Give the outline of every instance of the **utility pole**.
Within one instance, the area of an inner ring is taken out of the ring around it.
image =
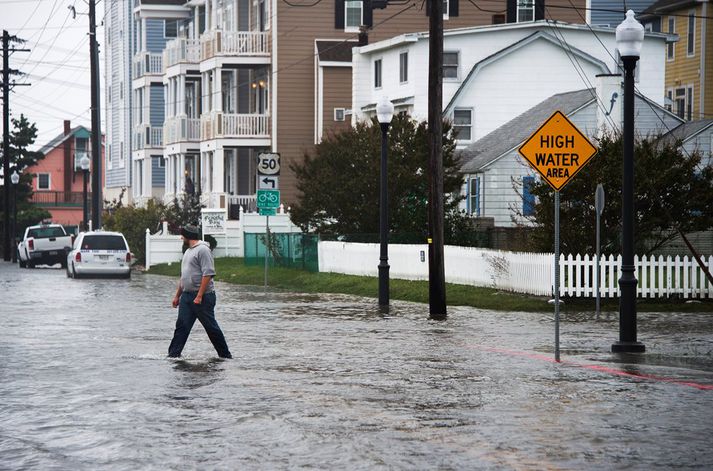
[[[10,86],[29,86],[29,84],[20,84],[10,83],[10,75],[20,73],[16,70],[10,69],[9,64],[9,57],[11,52],[29,51],[29,49],[18,49],[9,47],[11,42],[17,43],[24,42],[15,36],[10,36],[6,30],[3,30],[2,44],[3,56],[2,84],[3,94],[3,161],[4,183],[4,200],[3,241],[4,252],[3,255],[4,261],[10,261],[12,250],[10,240],[10,202],[11,198],[10,161],[10,121],[9,102]]]
[[[429,92],[428,105],[429,157],[429,294],[430,319],[443,320],[447,317],[445,293],[444,248],[443,228],[444,224],[443,183],[442,113],[443,43],[443,1],[436,0],[430,2],[429,43]]]
[[[92,226],[94,230],[101,228],[101,219],[103,206],[102,193],[102,151],[100,117],[100,104],[99,61],[98,45],[96,35],[96,0],[89,0],[90,54],[91,80],[91,130],[92,166]]]

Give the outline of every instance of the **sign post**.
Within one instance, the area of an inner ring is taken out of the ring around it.
[[[559,227],[560,191],[591,159],[597,152],[596,148],[579,129],[571,123],[563,113],[557,111],[542,124],[518,150],[525,159],[555,191],[554,200],[554,217],[555,221],[554,236],[555,247],[554,268],[555,339],[555,361],[560,362],[559,328],[560,320],[560,232]]]
[[[600,238],[600,221],[605,202],[605,196],[602,184],[598,184],[596,188],[595,197],[596,223],[596,284],[595,282],[596,296],[595,315],[598,320],[600,313]]]
[[[260,215],[266,216],[265,252],[264,277],[264,288],[267,289],[268,262],[270,243],[269,220],[269,215],[275,215],[280,203],[279,178],[280,168],[280,153],[259,153],[257,159],[257,175],[256,186],[257,190],[256,199],[257,207]]]

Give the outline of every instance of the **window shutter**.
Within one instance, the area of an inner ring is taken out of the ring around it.
[[[345,26],[344,21],[345,23],[345,0],[335,0],[335,29],[344,30]]]
[[[459,0],[449,0],[449,17],[455,17],[459,16]]]
[[[515,23],[517,20],[517,0],[507,0],[506,17],[506,23]]]
[[[535,20],[541,20],[545,18],[545,0],[535,0],[535,10],[534,14],[535,16]]]
[[[363,0],[362,4],[363,12],[363,22],[365,26],[370,27],[373,25],[373,9],[372,0]]]

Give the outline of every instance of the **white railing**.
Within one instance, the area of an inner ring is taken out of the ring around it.
[[[214,138],[227,137],[264,138],[269,137],[270,131],[270,116],[266,114],[228,114],[217,112],[214,112],[201,115],[201,139],[205,140]]]
[[[200,119],[196,118],[190,118],[183,116],[176,117],[170,118],[164,122],[164,143],[169,144],[180,142],[196,142],[200,141]]]
[[[548,296],[554,292],[554,254],[519,253],[472,248],[445,246],[444,251],[446,282],[487,287],[535,295]],[[713,298],[713,285],[707,280],[703,271],[694,260],[687,257],[661,257],[635,257],[636,273],[638,281],[637,292],[639,297],[658,297]],[[324,241],[319,243],[319,257],[320,271],[369,276],[378,276],[379,244],[332,242]],[[591,297],[596,296],[596,257],[563,255],[560,260],[560,292],[562,296]],[[411,245],[389,244],[390,275],[395,278],[428,280],[427,245]],[[621,256],[608,256],[601,259],[600,292],[602,297],[619,297],[618,279]],[[709,256],[704,262],[709,269],[713,264],[713,256]]]
[[[228,195],[228,201],[230,205],[238,205],[244,208],[254,207],[256,204],[256,195]]]
[[[178,38],[168,42],[163,53],[164,66],[167,68],[180,63],[188,63],[195,64],[200,61],[200,40],[183,38]]]
[[[218,55],[247,56],[270,56],[270,33],[258,31],[226,31],[210,30],[201,35],[200,42],[201,60],[205,60]]]
[[[135,55],[133,60],[134,70],[134,79],[145,75],[163,75],[163,58],[162,53],[139,52]]]
[[[138,150],[146,148],[158,148],[163,147],[163,127],[140,126],[134,129],[133,136],[133,150]]]

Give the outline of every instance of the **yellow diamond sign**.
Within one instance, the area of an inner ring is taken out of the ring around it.
[[[519,149],[519,152],[529,163],[549,184],[556,191],[560,191],[584,166],[597,152],[597,148],[560,111],[556,111]]]

